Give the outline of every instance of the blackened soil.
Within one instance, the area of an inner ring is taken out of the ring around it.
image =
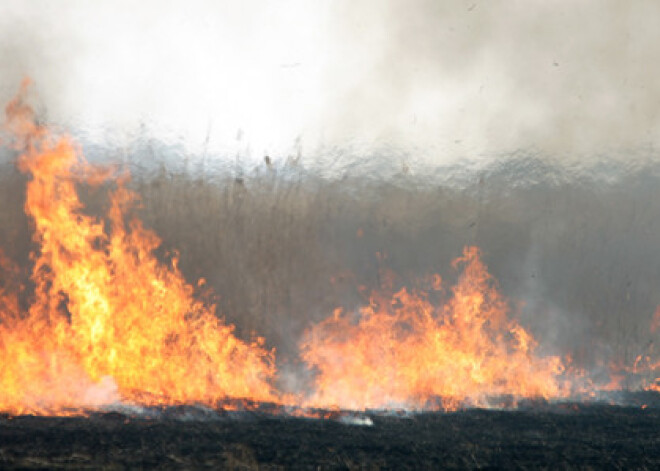
[[[315,420],[254,413],[164,416],[156,418],[136,417],[114,412],[74,418],[20,417],[0,416],[0,469],[193,469],[212,468],[255,470],[304,469],[315,470],[338,469],[574,469],[660,469],[660,409],[603,405],[578,406],[570,404],[551,408],[509,411],[471,410],[452,413],[394,414],[368,414],[360,417],[372,419],[372,425],[350,425],[346,419]]]

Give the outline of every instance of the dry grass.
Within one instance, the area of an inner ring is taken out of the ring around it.
[[[395,181],[367,181],[356,177],[329,181],[295,170],[264,166],[242,178],[224,177],[196,177],[184,171],[161,171],[155,174],[134,174],[131,185],[142,197],[141,218],[162,237],[164,249],[180,251],[182,271],[191,282],[203,276],[218,296],[219,310],[245,338],[253,332],[263,336],[285,357],[294,354],[299,336],[309,323],[324,318],[337,306],[353,307],[363,300],[358,287],[377,288],[383,268],[393,269],[405,283],[430,272],[438,272],[451,283],[450,262],[467,243],[482,247],[485,260],[507,296],[512,297],[514,312],[549,346],[576,351],[577,360],[589,364],[597,357],[609,353],[631,361],[649,341],[648,323],[659,301],[660,253],[656,248],[660,237],[660,183],[655,175],[644,171],[608,185],[578,183],[553,185],[545,181],[514,187],[498,176],[478,176],[463,190],[424,185],[411,176]],[[29,224],[22,212],[25,178],[7,164],[0,173],[0,243],[6,254],[21,266],[29,265]],[[103,206],[102,194],[83,191],[94,213]]]

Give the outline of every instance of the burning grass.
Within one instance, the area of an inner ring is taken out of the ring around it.
[[[318,230],[323,219],[337,217],[337,201],[343,201],[350,216],[351,195],[328,203],[329,186],[316,189],[269,175],[260,191],[250,190],[242,179],[233,181],[218,200],[215,185],[192,185],[187,180],[171,182],[174,194],[162,193],[156,183],[132,182],[119,170],[89,164],[74,141],[37,124],[22,95],[7,107],[9,122],[19,154],[18,167],[27,177],[24,206],[33,238],[18,266],[4,255],[0,327],[0,409],[15,414],[66,414],[119,402],[137,405],[173,405],[200,404],[213,408],[232,403],[274,403],[276,412],[295,407],[453,409],[469,406],[514,405],[521,398],[555,399],[592,394],[606,382],[618,390],[634,377],[634,387],[655,388],[657,361],[652,342],[636,353],[635,362],[621,362],[622,380],[600,382],[563,352],[549,352],[513,313],[475,247],[468,245],[453,266],[460,272],[454,286],[446,290],[446,273],[435,275],[428,289],[398,286],[383,265],[384,253],[366,270],[342,270]],[[227,321],[217,316],[214,303],[203,295],[207,282],[187,283],[176,253],[168,256],[157,233],[145,226],[137,214],[146,215],[152,227],[159,227],[158,215],[184,219],[204,214],[195,224],[170,225],[171,242],[192,232],[196,238],[208,230],[215,234],[198,247],[195,237],[179,247],[190,260],[205,260],[198,269],[223,274],[222,282],[212,276],[210,285],[228,290],[230,301],[222,305]],[[356,214],[350,237],[359,245],[380,232],[396,235],[402,226],[419,233],[430,229],[414,218],[433,218],[434,212],[419,215],[409,207],[418,197],[404,200],[392,197],[380,229],[367,225]],[[474,235],[479,228],[465,213],[471,199],[466,197],[458,209],[459,221]],[[217,211],[189,211],[185,204],[192,198],[223,206]],[[379,287],[359,306],[366,291],[361,282],[373,275]],[[145,206],[141,213],[135,208],[138,197],[128,186],[144,189]],[[209,270],[210,253],[226,256],[216,268]],[[352,295],[337,299],[337,286],[352,286]],[[308,312],[298,317],[300,298],[307,301]],[[326,316],[344,302],[353,300],[353,306]],[[21,266],[30,267],[29,279],[21,281]],[[441,214],[457,202],[453,200],[442,206]],[[107,208],[101,215],[94,214],[97,206]],[[235,232],[233,237],[222,236],[227,229]],[[436,196],[427,192],[426,203]]]
[[[226,325],[215,316],[213,309],[194,299],[194,288],[186,283],[176,266],[176,257],[167,265],[158,261],[152,253],[161,243],[154,233],[143,228],[139,220],[125,221],[125,208],[131,204],[134,196],[120,184],[110,197],[111,203],[106,222],[83,214],[75,185],[80,178],[91,184],[106,180],[111,172],[90,166],[68,138],[51,136],[46,129],[33,124],[30,111],[18,98],[8,106],[10,124],[26,148],[18,159],[19,168],[30,175],[25,208],[34,224],[34,241],[40,248],[35,254],[31,279],[34,284],[34,296],[26,313],[5,312],[0,330],[0,345],[3,361],[0,367],[0,409],[21,413],[56,413],[61,410],[97,406],[120,400],[144,403],[212,403],[225,397],[246,397],[266,401],[274,398],[269,381],[274,374],[271,353],[263,349],[259,340],[247,343],[235,338],[232,327]]]
[[[447,302],[431,302],[427,292],[409,292],[404,288],[390,297],[377,293],[372,296],[370,305],[361,309],[357,321],[338,310],[334,316],[312,327],[302,344],[302,356],[305,362],[319,370],[315,394],[308,400],[311,405],[334,405],[356,409],[379,408],[454,409],[463,405],[484,406],[489,398],[498,396],[555,398],[566,397],[571,391],[563,389],[559,378],[565,367],[559,357],[538,357],[535,352],[535,340],[523,327],[509,318],[507,303],[503,300],[474,247],[467,247],[454,264],[463,267],[461,275]],[[441,290],[440,282],[436,280],[435,289]]]

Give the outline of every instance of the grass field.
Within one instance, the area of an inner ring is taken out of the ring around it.
[[[460,186],[402,172],[386,180],[356,174],[332,179],[322,178],[295,165],[261,165],[240,172],[206,175],[180,167],[175,172],[163,165],[149,171],[129,163],[133,176],[129,184],[140,196],[140,207],[135,213],[163,239],[162,253],[177,251],[181,254],[181,269],[190,283],[205,277],[219,305],[219,311],[245,339],[254,333],[265,337],[268,345],[277,348],[279,358],[294,358],[301,333],[312,323],[328,316],[338,305],[351,309],[365,302],[364,292],[379,286],[388,272],[395,273],[395,284],[411,286],[429,273],[439,273],[449,286],[456,275],[449,264],[467,244],[480,246],[489,269],[511,301],[512,313],[540,339],[541,348],[556,353],[572,352],[576,361],[589,366],[606,356],[630,362],[654,340],[648,326],[659,302],[660,254],[656,249],[660,234],[660,171],[655,165],[621,172],[610,178],[555,177],[563,169],[513,159],[478,172],[464,172]],[[29,267],[30,224],[22,210],[26,178],[6,162],[0,174],[0,244],[6,255],[22,267]],[[106,191],[80,187],[89,212],[101,215],[106,204]]]

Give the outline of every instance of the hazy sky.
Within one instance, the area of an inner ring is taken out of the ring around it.
[[[256,154],[287,152],[299,136],[308,154],[321,144],[342,146],[357,142],[367,149],[386,144],[420,149],[426,160],[441,162],[459,158],[491,156],[527,148],[571,160],[604,153],[624,156],[629,149],[660,145],[660,1],[554,1],[328,0],[144,1],[47,1],[5,0],[0,3],[0,98],[4,103],[15,93],[22,77],[29,76],[35,81],[36,101],[50,120],[73,130],[97,131],[101,134],[134,135],[144,123],[161,139],[181,139],[194,149],[204,143],[221,152],[249,144]]]

